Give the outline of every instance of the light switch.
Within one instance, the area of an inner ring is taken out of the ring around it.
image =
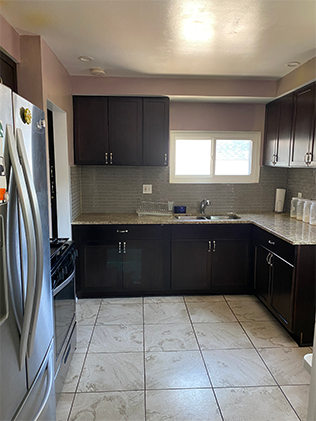
[[[150,184],[144,184],[143,187],[143,194],[152,194],[152,185]]]

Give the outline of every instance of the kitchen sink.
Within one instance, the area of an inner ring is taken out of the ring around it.
[[[220,214],[216,215],[207,215],[203,216],[199,215],[200,216],[190,215],[175,215],[175,218],[182,221],[193,222],[191,221],[204,220],[206,221],[211,220],[227,220],[240,219],[239,215],[233,214]]]

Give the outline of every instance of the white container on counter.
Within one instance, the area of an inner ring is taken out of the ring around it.
[[[297,214],[297,204],[299,200],[299,198],[297,197],[293,197],[291,200],[290,213],[290,217],[292,218],[296,218]]]
[[[310,214],[309,223],[312,225],[316,225],[316,201],[312,201],[310,210]]]
[[[297,203],[297,212],[296,216],[297,220],[303,220],[303,209],[304,207],[305,199],[299,199]]]
[[[303,212],[303,222],[305,222],[309,223],[310,217],[310,210],[312,202],[313,201],[309,200],[306,199],[304,203]]]

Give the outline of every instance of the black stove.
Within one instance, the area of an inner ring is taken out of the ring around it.
[[[53,239],[50,239],[50,250],[51,268],[51,272],[54,272],[56,269],[60,264],[69,254],[74,247],[74,241],[64,238],[57,238]]]

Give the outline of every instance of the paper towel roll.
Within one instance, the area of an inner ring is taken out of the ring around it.
[[[278,188],[276,189],[275,206],[275,212],[281,213],[282,211],[283,213],[286,189],[282,189]]]

